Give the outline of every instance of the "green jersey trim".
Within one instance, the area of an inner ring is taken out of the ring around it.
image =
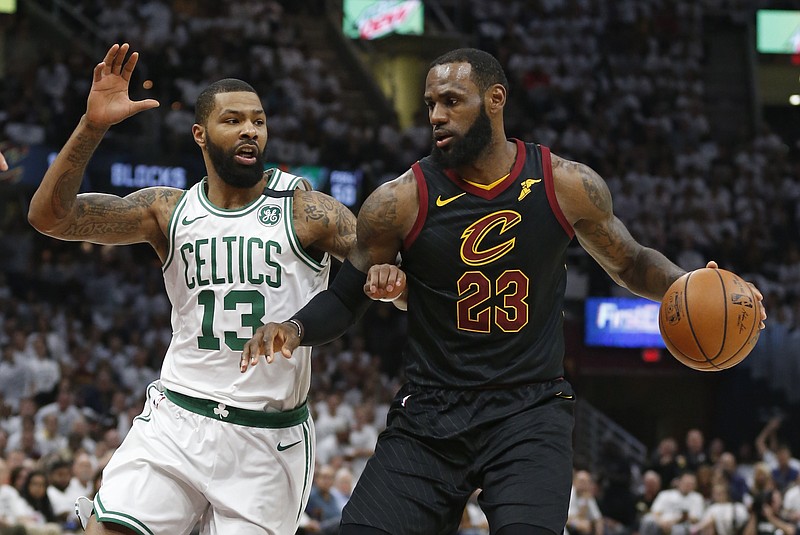
[[[278,191],[283,191],[276,189],[281,178],[284,172],[277,168],[272,168],[271,171],[273,171],[266,185],[267,189],[272,189]],[[290,182],[286,188],[286,191],[290,191],[298,188],[303,181],[303,178],[299,176],[289,175],[294,177]]]
[[[305,496],[306,489],[308,488],[309,478],[311,470],[311,461],[312,457],[311,452],[312,445],[310,439],[310,427],[308,421],[304,422],[302,427],[304,436],[305,460],[305,468],[303,488],[301,496]],[[303,511],[303,506],[302,503],[298,511],[296,519],[299,519]]]
[[[153,535],[153,532],[142,522],[130,515],[119,512],[106,510],[101,501],[99,495],[95,497],[94,504],[96,517],[99,522],[108,522],[118,524],[128,528],[141,535]]]
[[[220,421],[249,427],[278,429],[296,426],[308,420],[309,416],[309,411],[306,403],[292,410],[281,412],[266,412],[232,407],[215,401],[193,397],[173,391],[165,389],[163,393],[170,401],[188,411]]]
[[[287,215],[284,219],[287,237],[290,245],[293,251],[298,258],[316,272],[321,272],[325,266],[323,263],[316,260],[304,250],[297,236],[295,229],[293,213],[293,196],[284,197],[284,210]],[[325,262],[328,255],[323,256],[323,262]]]
[[[239,217],[245,215],[254,211],[266,200],[266,196],[260,194],[259,196],[252,201],[241,208],[231,209],[225,209],[217,207],[210,202],[206,195],[204,186],[207,181],[207,177],[204,177],[201,182],[198,188],[198,197],[202,206],[208,210],[212,214],[222,217]]]
[[[279,177],[283,173],[279,168],[273,168],[273,171],[266,185],[266,187],[270,189],[274,189],[274,186],[277,185]]]
[[[170,264],[174,256],[174,247],[175,239],[179,218],[179,214],[185,206],[188,198],[187,191],[184,191],[176,204],[176,206],[170,218],[168,226],[168,255],[162,266],[162,271],[166,270]]]

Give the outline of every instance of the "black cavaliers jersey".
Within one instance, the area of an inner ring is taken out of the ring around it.
[[[475,186],[440,168],[428,156],[412,166],[419,190],[419,216],[403,244],[402,268],[408,276],[409,298],[409,339],[404,356],[407,379],[416,384],[444,387],[475,388],[539,382],[563,376],[563,300],[566,282],[565,250],[575,233],[556,202],[549,148],[514,140],[517,145],[516,161],[508,177],[488,190]]]

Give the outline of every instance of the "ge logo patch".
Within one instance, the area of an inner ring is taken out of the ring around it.
[[[280,222],[281,216],[281,208],[274,206],[264,206],[259,210],[258,217],[260,223],[266,226],[274,226]]]

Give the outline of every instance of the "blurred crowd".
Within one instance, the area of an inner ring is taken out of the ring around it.
[[[703,18],[707,10],[725,9],[746,18],[756,2],[716,0],[581,0],[471,1],[468,22],[480,47],[494,53],[505,66],[511,85],[507,130],[516,137],[549,145],[557,154],[589,163],[609,182],[617,213],[639,241],[663,251],[687,270],[713,260],[759,284],[770,312],[769,327],[746,363],[755,378],[782,392],[788,402],[800,402],[800,355],[800,235],[800,147],[762,125],[752,133],[745,126],[730,142],[717,140],[705,108]],[[90,495],[99,483],[102,468],[142,408],[145,386],[156,377],[171,334],[170,309],[156,256],[146,246],[108,247],[59,242],[38,235],[26,224],[27,193],[7,193],[0,187],[0,533],[58,533],[77,529],[71,505],[77,495]],[[195,97],[208,82],[231,75],[251,82],[264,99],[270,127],[268,160],[364,169],[371,185],[398,174],[426,152],[430,139],[425,117],[410,127],[370,124],[340,105],[341,81],[332,66],[324,64],[302,43],[301,22],[320,2],[291,2],[80,0],[70,4],[95,25],[103,42],[129,41],[142,57],[137,70],[153,87],[134,96],[159,98],[163,106],[113,128],[104,144],[126,151],[197,152],[190,135]],[[800,510],[796,460],[780,438],[774,419],[752,443],[732,453],[717,439],[706,445],[700,430],[690,431],[681,447],[676,437],[663,438],[645,465],[611,454],[600,469],[577,465],[567,531],[573,535],[708,535],[795,535]],[[318,466],[303,529],[307,533],[331,533],[383,425],[388,404],[402,380],[399,368],[406,319],[389,304],[379,303],[344,339],[315,349],[310,405],[316,421]],[[0,137],[16,144],[62,145],[84,110],[94,58],[78,44],[64,49],[40,47],[32,18],[0,17],[7,41],[6,75],[0,82]],[[577,274],[589,278],[588,292],[605,296],[618,290],[592,263],[578,263]],[[466,506],[462,534],[487,533],[478,492]]]
[[[752,443],[745,443],[736,454],[728,450],[719,438],[706,443],[702,431],[693,428],[688,431],[682,445],[673,437],[662,439],[646,463],[641,466],[625,462],[623,457],[613,457],[609,463],[603,463],[595,473],[579,467],[575,470],[566,532],[575,535],[698,535],[795,535],[800,525],[800,460],[793,457],[790,446],[780,440],[781,419],[771,419]]]

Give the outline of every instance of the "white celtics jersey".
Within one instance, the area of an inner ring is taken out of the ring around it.
[[[319,263],[303,250],[295,233],[292,214],[293,196],[291,190],[301,182],[298,177],[275,170],[264,194],[246,206],[235,210],[226,210],[213,206],[205,194],[205,179],[188,190],[178,202],[169,224],[169,253],[163,267],[166,289],[172,305],[173,336],[162,366],[161,381],[165,388],[187,395],[252,410],[289,410],[305,402],[310,384],[310,347],[298,347],[290,360],[278,355],[270,365],[262,358],[258,365],[241,374],[239,366],[243,347],[260,325],[272,321],[280,322],[289,318],[327,285],[329,270],[328,254]]]

